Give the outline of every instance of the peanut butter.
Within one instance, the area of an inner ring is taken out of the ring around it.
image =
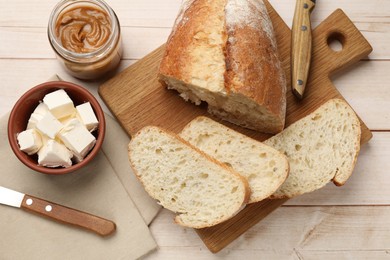
[[[97,79],[115,71],[121,61],[122,51],[120,28],[119,21],[114,11],[102,0],[61,0],[54,8],[50,16],[48,26],[48,38],[58,60],[67,72],[75,77],[82,79],[91,80]]]
[[[90,6],[80,6],[70,9],[62,13],[57,19],[55,27],[56,36],[59,40],[64,48],[70,51],[80,53],[89,53],[98,49],[107,42],[111,34],[111,24],[109,15],[101,9]]]

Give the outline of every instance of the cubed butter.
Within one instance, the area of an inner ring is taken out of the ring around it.
[[[40,134],[34,129],[28,129],[18,134],[17,137],[18,142],[20,149],[21,150],[29,155],[35,154],[42,146],[42,142]]]
[[[33,113],[34,113],[38,114],[43,115],[47,112],[49,111],[49,109],[45,103],[41,102],[40,102],[38,106],[35,109]]]
[[[42,166],[55,168],[56,167],[70,167],[72,164],[71,158],[73,157],[72,153],[63,145],[54,140],[50,139],[46,142],[46,143],[38,152],[38,164]]]
[[[73,114],[75,110],[73,102],[68,95],[63,89],[62,89],[55,91],[48,94],[43,98],[43,101],[47,106],[52,114],[58,119],[60,119],[69,116]]]
[[[42,119],[45,114],[49,111],[48,107],[44,103],[40,103],[35,109],[33,113],[31,115],[28,121],[27,129],[32,129],[36,128],[36,125],[38,121]]]
[[[92,132],[97,129],[99,123],[91,105],[90,102],[87,102],[80,105],[76,106],[77,114],[82,123],[83,123],[90,132]]]
[[[59,119],[60,122],[64,125],[65,125],[70,121],[76,118],[78,118],[77,112],[78,111],[74,110],[74,113],[69,116]]]
[[[56,136],[59,132],[64,126],[53,116],[51,112],[48,112],[37,122],[36,127],[41,133],[46,135],[52,139],[55,139]]]
[[[42,146],[46,145],[49,140],[53,140],[51,138],[46,135],[42,134],[41,137],[42,142]],[[60,141],[57,136],[55,140],[54,138],[55,141],[60,142]]]
[[[75,156],[74,159],[79,162],[83,160],[90,150],[92,149],[96,142],[96,139],[78,119],[71,119],[65,126],[58,135],[60,139],[65,145],[73,154]]]

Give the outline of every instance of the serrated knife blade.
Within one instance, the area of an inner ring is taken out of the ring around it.
[[[28,212],[34,213],[57,221],[62,223],[69,224],[89,230],[103,236],[111,235],[116,229],[115,223],[109,220],[84,212],[64,206],[16,191],[0,186],[0,204],[2,204],[14,207],[20,208]]]

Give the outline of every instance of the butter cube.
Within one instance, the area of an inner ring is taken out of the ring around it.
[[[70,121],[76,118],[78,118],[77,112],[78,111],[74,110],[74,113],[69,116],[65,117],[64,117],[58,120],[63,124],[64,125],[65,125]]]
[[[55,139],[56,136],[63,127],[63,125],[49,112],[48,112],[37,122],[36,127],[41,133],[46,135],[52,139]]]
[[[55,168],[56,167],[70,167],[72,164],[71,158],[73,156],[71,152],[63,145],[54,140],[50,139],[46,142],[46,143],[38,152],[38,164],[42,166]]]
[[[69,116],[74,113],[75,108],[73,102],[67,94],[63,89],[62,89],[55,91],[48,94],[43,98],[43,101],[47,106],[52,114],[58,119],[60,119]]]
[[[36,128],[36,125],[38,121],[42,119],[45,114],[49,111],[48,107],[44,103],[40,103],[35,109],[31,115],[28,121],[27,129],[32,129]]]
[[[50,140],[52,140],[51,138],[46,135],[42,134],[41,137],[42,142],[42,146],[44,146],[48,144],[46,143]],[[60,141],[57,136],[55,140],[54,138],[55,141],[60,142]]]
[[[95,144],[96,143],[96,139],[78,119],[71,119],[65,126],[58,135],[60,139],[65,145],[73,154],[75,156],[74,159],[78,162],[82,161]]]
[[[18,142],[20,149],[21,150],[29,155],[35,154],[42,146],[42,142],[41,137],[37,131],[33,129],[28,129],[18,134],[17,137]]]
[[[41,102],[40,102],[38,106],[35,109],[33,113],[40,114],[38,115],[43,115],[47,113],[49,110],[49,109],[45,103]]]
[[[43,115],[41,115],[33,113],[30,117],[28,121],[27,128],[25,129],[35,129],[36,127],[37,122],[41,120],[43,117]]]
[[[91,105],[90,102],[86,102],[86,103],[76,106],[77,114],[79,118],[84,124],[90,132],[92,132],[97,129],[99,123]]]

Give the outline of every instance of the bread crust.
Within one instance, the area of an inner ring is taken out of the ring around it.
[[[193,40],[197,33],[203,31],[203,25],[204,21],[216,6],[206,4],[207,0],[192,0],[194,1],[189,1],[183,6],[181,10],[166,44],[166,48],[159,69],[159,74],[179,79],[187,84],[191,84],[193,58],[191,54],[192,50],[196,48],[197,43]]]
[[[225,85],[229,91],[243,95],[266,108],[271,113],[278,117],[279,125],[274,127],[274,132],[279,132],[283,130],[285,121],[286,99],[286,81],[284,72],[282,68],[271,22],[264,5],[259,0],[256,4],[249,0],[251,12],[258,15],[251,18],[251,25],[246,24],[226,23],[226,29],[228,33],[228,39],[226,47],[226,62]]]
[[[344,176],[343,179],[340,175],[340,177],[336,174],[334,178],[332,179],[333,183],[337,186],[343,186],[352,174],[355,166],[356,165],[361,146],[360,147],[361,133],[361,126],[360,121],[357,115],[349,104],[344,101],[340,99],[334,99],[333,98],[334,102],[346,105],[353,111],[354,115],[354,121],[353,125],[357,131],[355,142],[355,151],[356,151],[353,162],[352,162],[350,170],[348,175]]]

